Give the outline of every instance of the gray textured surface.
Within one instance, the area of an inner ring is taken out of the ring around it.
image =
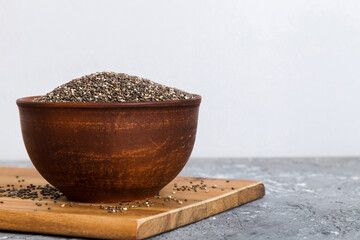
[[[262,239],[360,239],[360,158],[296,158],[268,159],[258,158],[254,159],[191,159],[180,175],[208,177],[249,179],[262,180],[265,184],[267,193],[264,198],[195,223],[151,238],[151,240],[182,239]],[[0,239],[37,239],[41,240],[50,239],[58,240],[70,238],[6,232],[0,232]],[[0,165],[30,166],[29,162],[0,162]]]

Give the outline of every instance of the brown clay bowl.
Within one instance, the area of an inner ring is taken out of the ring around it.
[[[158,102],[124,103],[51,103],[31,102],[36,97],[27,97],[16,100],[19,108],[22,133],[24,142],[29,156],[35,167],[46,180],[65,194],[67,198],[74,201],[89,202],[113,202],[138,200],[154,196],[166,185],[178,175],[188,160],[192,151],[196,135],[199,107],[201,100],[200,95],[193,99]]]

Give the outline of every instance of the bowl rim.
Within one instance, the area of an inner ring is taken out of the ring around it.
[[[33,107],[56,108],[112,108],[135,107],[162,107],[181,106],[185,106],[200,105],[202,97],[196,94],[192,94],[196,97],[195,98],[189,99],[176,100],[166,101],[160,101],[156,102],[152,101],[146,102],[122,102],[92,103],[64,102],[32,102],[33,98],[41,97],[39,96],[33,96],[20,98],[16,100],[16,104],[20,107]]]

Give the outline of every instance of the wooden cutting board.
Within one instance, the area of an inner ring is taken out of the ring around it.
[[[145,200],[139,202],[125,203],[118,207],[124,211],[111,213],[107,210],[100,209],[100,204],[79,203],[70,203],[64,196],[56,200],[56,204],[53,199],[26,199],[7,197],[0,197],[0,229],[5,230],[84,237],[107,239],[142,239],[174,229],[197,221],[265,196],[265,189],[263,183],[259,181],[187,177],[178,176],[161,191],[160,195],[150,199],[146,205]],[[12,189],[12,185],[16,188],[25,187],[30,184],[37,185],[43,185],[48,184],[34,168],[22,168],[0,167],[0,186],[5,185],[0,190]],[[196,188],[196,192],[190,187],[197,184],[206,185],[206,189]],[[102,204],[104,208],[110,205],[115,206],[120,203]],[[186,190],[177,190],[183,186],[187,186]],[[41,207],[35,204],[41,202]]]

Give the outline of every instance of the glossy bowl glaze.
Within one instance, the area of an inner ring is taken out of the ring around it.
[[[29,97],[18,99],[17,104],[19,108],[22,133],[26,149],[32,162],[41,175],[51,184],[62,191],[67,198],[74,201],[89,202],[113,202],[138,200],[153,196],[178,175],[188,160],[194,145],[197,127],[199,106],[202,98],[197,95],[194,99],[158,102],[118,103],[53,103],[31,102],[36,97]]]

